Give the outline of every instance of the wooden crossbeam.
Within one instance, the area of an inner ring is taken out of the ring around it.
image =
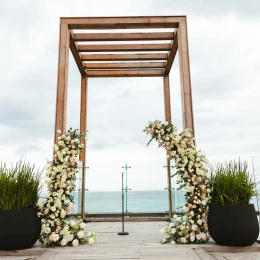
[[[79,52],[78,54],[77,46],[74,41],[70,32],[70,42],[69,46],[73,56],[74,56],[75,61],[82,76],[85,76],[86,74],[81,58]]]
[[[128,62],[126,63],[121,62],[117,63],[84,63],[84,67],[89,70],[92,69],[120,69],[145,68],[164,68],[165,66],[165,62]]]
[[[101,77],[158,77],[163,76],[164,73],[164,69],[151,69],[149,70],[88,70],[87,72],[87,76],[90,77],[94,78]]]
[[[172,32],[154,32],[150,33],[76,33],[73,35],[74,41],[135,41],[140,40],[138,41],[155,40],[173,40],[174,38],[174,33]]]
[[[171,48],[171,44],[105,44],[103,45],[78,45],[78,51],[81,52],[117,52],[136,51],[169,51]]]
[[[178,36],[176,31],[173,42],[171,44],[171,49],[169,53],[168,58],[165,69],[165,75],[168,75],[169,74],[173,63],[178,49]]]
[[[161,53],[155,54],[150,53],[148,54],[82,54],[81,57],[82,61],[125,61],[144,60],[167,60],[168,58],[168,54],[166,53]]]
[[[145,28],[178,28],[179,23],[185,20],[186,16],[154,16],[150,17],[72,17],[64,17],[59,20],[63,24],[68,24],[70,29],[122,29]]]

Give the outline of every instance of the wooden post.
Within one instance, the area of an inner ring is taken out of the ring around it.
[[[193,133],[194,137],[195,136],[194,125],[193,114],[192,97],[191,84],[190,73],[189,56],[188,43],[186,18],[185,21],[183,21],[179,23],[179,27],[177,33],[178,42],[179,58],[180,73],[181,91],[182,103],[183,123],[183,127],[192,129]]]
[[[168,123],[171,123],[171,114],[170,95],[170,90],[169,79],[169,75],[165,75],[163,76],[164,84],[164,98],[165,114],[165,118]],[[169,216],[171,219],[173,215],[172,204],[172,198],[171,179],[171,174],[170,159],[170,155],[168,151],[167,154],[167,168],[168,186],[168,198],[169,212]]]
[[[58,139],[57,129],[58,130],[59,128],[63,134],[66,130],[66,124],[67,102],[67,98],[68,78],[68,74],[69,52],[69,45],[70,35],[68,27],[68,25],[64,24],[60,24],[60,31],[59,48],[58,71],[57,87],[56,102],[56,107],[55,126],[54,143],[57,143]]]
[[[81,94],[80,113],[80,132],[86,132],[87,128],[87,105],[88,85],[88,80],[87,76],[81,76]],[[80,156],[80,160],[82,163],[82,198],[81,211],[82,217],[84,220],[85,216],[85,185],[86,165],[86,139],[84,138],[80,140],[82,141],[81,142],[84,146],[84,148]]]

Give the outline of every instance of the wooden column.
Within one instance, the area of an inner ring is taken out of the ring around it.
[[[80,112],[80,132],[86,132],[87,130],[87,106],[88,86],[88,80],[87,76],[81,76],[81,93]],[[84,143],[84,148],[80,156],[80,160],[82,163],[82,200],[81,209],[82,217],[84,220],[85,214],[85,185],[86,165],[86,139],[84,138],[80,140],[83,145]]]
[[[179,56],[180,75],[181,89],[182,105],[183,121],[183,125],[184,129],[189,128],[193,130],[193,135],[195,136],[194,126],[193,113],[192,98],[191,83],[190,74],[189,55],[188,46],[187,29],[186,18],[185,21],[183,21],[179,23],[179,27],[177,32]]]
[[[164,98],[165,114],[165,118],[168,123],[171,123],[171,114],[170,95],[170,90],[169,79],[169,75],[165,75],[163,76],[164,86]],[[172,198],[171,179],[171,174],[170,159],[170,155],[168,151],[167,154],[167,170],[168,188],[168,196],[169,212],[169,216],[171,219],[173,215],[172,204]]]
[[[68,25],[64,24],[60,24],[60,30],[59,47],[58,70],[57,86],[56,103],[55,129],[54,142],[56,144],[58,140],[58,136],[57,131],[59,128],[63,134],[66,130],[66,125],[67,103],[67,98],[68,78],[68,74],[69,52],[69,43],[70,35],[68,27]]]

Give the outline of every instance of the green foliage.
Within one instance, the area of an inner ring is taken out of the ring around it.
[[[248,204],[251,198],[257,195],[255,189],[255,184],[248,172],[248,165],[245,161],[243,164],[240,160],[238,162],[234,161],[228,162],[230,163],[218,164],[211,172],[212,192],[211,204],[220,204],[224,205],[229,204]]]
[[[20,209],[25,208],[32,207],[36,207],[39,197],[40,192],[43,188],[43,184],[41,183],[42,177],[42,170],[36,169],[34,164],[32,165],[28,162],[21,160],[14,165],[9,168],[5,164],[1,163],[0,166],[0,210]]]

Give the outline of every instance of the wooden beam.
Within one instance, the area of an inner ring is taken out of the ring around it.
[[[165,62],[130,62],[124,63],[121,62],[117,63],[84,63],[84,67],[89,70],[92,69],[124,69],[141,68],[164,68],[165,66]]]
[[[81,93],[80,112],[80,133],[86,132],[87,130],[87,106],[88,86],[88,80],[87,76],[82,76],[81,79]],[[82,194],[81,209],[82,217],[84,220],[85,214],[85,186],[86,166],[86,139],[84,138],[80,140],[83,145],[84,145],[84,149],[82,151],[80,155],[80,160],[82,163]]]
[[[60,24],[59,50],[58,67],[57,89],[56,100],[56,105],[55,126],[54,143],[58,143],[58,135],[57,130],[59,129],[63,134],[66,130],[66,125],[67,103],[67,99],[68,77],[68,73],[69,53],[69,49],[70,33],[67,25],[65,24]]]
[[[171,49],[169,53],[168,58],[165,69],[165,75],[168,75],[169,74],[173,63],[178,49],[178,36],[176,31],[175,36],[173,42],[171,44]]]
[[[173,40],[174,38],[174,33],[172,32],[153,32],[151,33],[75,33],[73,36],[74,41],[126,41],[133,41],[158,40]]]
[[[166,53],[158,53],[152,54],[154,53],[151,53],[147,54],[83,54],[81,55],[81,59],[84,61],[125,61],[144,60],[167,60],[168,56],[168,54]]]
[[[170,124],[171,122],[171,109],[170,96],[170,92],[169,77],[168,75],[164,75],[163,79],[164,87],[164,99],[165,115],[165,120],[169,122]]]
[[[136,51],[169,51],[171,48],[171,44],[105,44],[103,45],[78,45],[78,51],[81,52],[117,52]]]
[[[164,100],[165,114],[165,118],[168,123],[171,123],[171,111],[170,94],[169,75],[165,75],[163,76],[164,90]],[[167,174],[168,192],[168,203],[169,213],[169,217],[172,218],[173,214],[172,201],[172,197],[171,178],[171,169],[170,162],[171,158],[169,152],[166,152],[167,156],[166,161],[167,159]]]
[[[187,29],[186,22],[181,22],[178,31],[177,29],[178,37],[179,60],[180,72],[181,91],[182,99],[183,124],[184,129],[188,128],[192,129],[193,133],[194,137],[195,136],[194,125],[193,115],[192,94],[191,85],[190,74],[189,53],[188,46]]]
[[[185,21],[185,16],[152,16],[150,17],[72,17],[65,17],[61,18],[61,23],[68,24],[70,29],[122,29],[145,28],[178,28],[179,22]]]
[[[85,76],[86,74],[83,63],[82,62],[79,52],[78,52],[76,43],[75,43],[71,34],[70,32],[70,49],[74,58],[78,68],[82,76]]]
[[[94,78],[95,77],[158,77],[163,75],[164,71],[164,69],[151,69],[149,70],[91,70],[87,71],[87,76],[90,77]]]

